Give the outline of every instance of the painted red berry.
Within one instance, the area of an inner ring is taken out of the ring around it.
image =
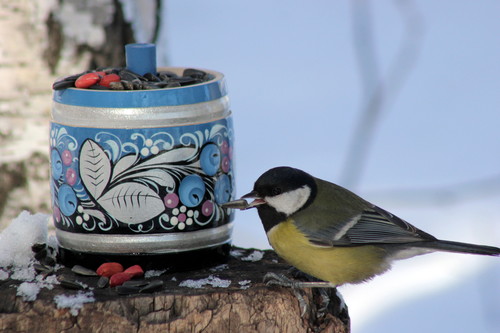
[[[96,84],[100,81],[100,77],[98,73],[92,72],[94,73],[89,73],[82,75],[76,80],[75,85],[76,88],[82,88],[84,89]]]
[[[209,216],[213,213],[214,205],[212,201],[208,200],[204,202],[202,206],[202,214],[205,216]]]
[[[223,172],[228,173],[230,168],[230,162],[228,157],[226,156],[225,156],[222,161],[222,163],[221,167]]]
[[[167,208],[176,208],[179,202],[179,197],[174,193],[168,193],[164,198],[164,203]]]
[[[119,75],[115,74],[107,74],[109,75],[106,75],[100,80],[99,84],[102,86],[106,87],[110,87],[110,83],[113,82],[120,82],[121,79]]]
[[[77,181],[77,177],[76,172],[74,169],[70,168],[68,168],[65,175],[66,176],[66,180],[67,184],[71,186],[75,185],[76,181]]]
[[[229,151],[229,145],[228,141],[223,141],[221,146],[220,149],[223,154],[227,154]]]
[[[72,164],[72,157],[73,159],[72,153],[68,150],[64,150],[62,153],[62,154],[61,158],[64,165],[68,166]]]

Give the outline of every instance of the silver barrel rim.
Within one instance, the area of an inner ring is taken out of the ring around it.
[[[75,233],[62,230],[56,228],[56,236],[60,246],[68,250],[90,253],[125,254],[164,254],[190,251],[213,247],[227,243],[231,240],[231,235],[233,227],[233,223],[229,223],[218,227],[189,232],[135,235],[111,234],[112,235],[100,234],[89,234]]]

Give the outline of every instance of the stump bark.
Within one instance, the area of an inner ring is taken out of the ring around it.
[[[194,271],[174,272],[165,271],[162,275],[149,279],[160,279],[165,283],[161,289],[151,294],[141,294],[119,295],[115,288],[96,289],[97,277],[76,276],[67,268],[59,269],[55,274],[59,275],[66,274],[87,285],[89,289],[82,291],[65,289],[60,285],[54,285],[53,289],[42,288],[35,301],[27,302],[15,294],[22,281],[7,279],[0,282],[0,332],[6,332],[159,332],[333,332],[338,333],[349,332],[349,320],[346,308],[334,289],[326,290],[330,299],[326,312],[319,311],[322,303],[317,289],[302,289],[298,290],[307,305],[306,313],[301,316],[301,307],[294,291],[284,287],[268,287],[261,281],[266,272],[287,274],[289,266],[279,261],[273,251],[262,251],[263,259],[256,261],[246,261],[255,249],[236,249],[228,259],[227,263]],[[83,304],[80,309],[59,308],[54,299],[59,295],[72,296],[84,292],[94,298],[93,302]],[[226,288],[208,285],[196,288],[183,287],[182,281],[205,279],[210,276],[231,283]]]

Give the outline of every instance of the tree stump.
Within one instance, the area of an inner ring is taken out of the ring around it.
[[[162,289],[150,294],[119,295],[116,288],[96,288],[98,277],[77,276],[68,268],[60,268],[55,274],[59,276],[65,274],[88,286],[87,290],[81,291],[66,289],[56,283],[52,289],[42,288],[35,301],[24,301],[22,297],[16,296],[17,290],[22,281],[7,279],[0,282],[0,332],[149,332],[281,332],[349,332],[349,319],[346,308],[335,289],[326,289],[330,301],[327,310],[321,313],[321,298],[318,289],[300,289],[295,291],[285,287],[269,287],[261,282],[265,273],[287,274],[289,266],[279,260],[273,251],[234,248],[225,264],[193,271],[173,272],[166,271],[160,275],[149,279],[161,279],[164,283]],[[55,302],[58,296],[67,297],[86,294],[93,301],[81,304],[81,308],[65,308],[63,304]],[[194,288],[186,286],[185,280],[201,281],[224,281]],[[303,316],[296,292],[301,294],[308,308]]]

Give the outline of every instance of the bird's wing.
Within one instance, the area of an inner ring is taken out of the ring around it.
[[[376,244],[397,244],[422,241],[436,240],[436,238],[420,230],[407,222],[392,214],[376,206],[372,206],[353,218],[349,220],[331,227],[325,226],[312,232],[306,231],[299,227],[308,237],[313,244],[321,246],[350,246]]]

